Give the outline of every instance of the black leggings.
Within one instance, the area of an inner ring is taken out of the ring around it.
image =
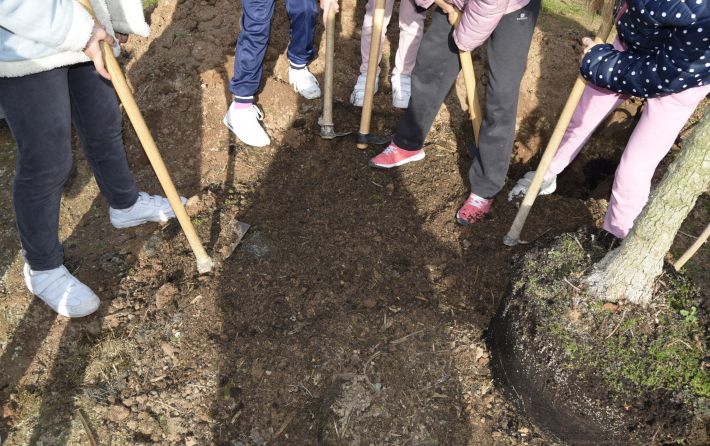
[[[87,160],[103,195],[113,208],[124,209],[133,205],[138,197],[138,192],[127,161],[122,139],[122,119],[116,95],[110,83],[99,76],[90,62],[14,78],[0,78],[0,105],[4,110],[8,124],[17,143],[18,150],[13,192],[13,198],[18,229],[25,258],[33,270],[46,270],[58,267],[63,263],[63,250],[58,238],[59,215],[61,195],[72,166],[71,135],[71,122],[75,125]]]
[[[491,198],[501,190],[505,182],[513,146],[520,84],[525,69],[528,52],[540,5],[540,0],[531,0],[529,4],[519,10],[505,14],[487,41],[488,73],[485,110],[479,138],[480,149],[475,149],[472,154],[474,159],[469,172],[471,191],[484,198]],[[412,93],[409,106],[393,139],[395,144],[406,150],[417,150],[421,148],[439,110],[456,79],[460,70],[459,51],[452,37],[452,29],[445,14],[437,8],[430,26],[423,37],[412,76]]]

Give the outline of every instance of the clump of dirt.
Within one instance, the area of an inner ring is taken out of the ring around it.
[[[518,261],[509,298],[504,301],[493,323],[491,341],[494,358],[494,374],[508,391],[515,389],[511,397],[538,425],[572,444],[586,444],[589,440],[630,441],[645,444],[654,441],[685,441],[689,444],[706,444],[710,415],[710,376],[704,359],[708,351],[704,334],[709,326],[707,316],[699,313],[701,296],[688,279],[668,268],[659,279],[652,304],[647,308],[634,305],[605,303],[588,297],[584,291],[582,280],[586,271],[607,252],[586,230],[557,237],[550,245],[531,250]]]

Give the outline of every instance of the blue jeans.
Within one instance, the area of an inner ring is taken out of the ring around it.
[[[241,31],[237,39],[234,66],[234,75],[230,82],[230,91],[242,102],[251,102],[261,83],[263,59],[267,48],[270,34],[271,22],[274,10],[275,0],[242,0],[243,12],[241,20]],[[290,62],[295,65],[306,65],[316,56],[313,47],[313,38],[318,16],[318,6],[315,0],[286,0],[286,9],[291,23],[290,32],[290,39],[287,55]]]
[[[71,126],[73,122],[81,141],[84,153],[103,195],[111,207],[121,210],[130,207],[137,201],[138,191],[128,165],[122,139],[122,119],[116,95],[110,83],[99,76],[90,62],[14,78],[0,78],[0,103],[6,114],[6,119],[17,144],[17,157],[13,196],[17,224],[25,259],[33,270],[47,270],[56,268],[63,264],[63,250],[58,238],[60,202],[64,185],[70,173],[72,164]]]

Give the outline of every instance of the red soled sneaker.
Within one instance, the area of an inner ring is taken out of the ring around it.
[[[402,149],[393,143],[391,143],[383,152],[369,160],[369,165],[372,167],[387,169],[400,166],[410,162],[422,160],[425,156],[424,150],[421,149],[414,151]]]
[[[471,193],[456,215],[456,219],[459,224],[464,225],[474,224],[485,216],[490,210],[494,199],[487,199],[480,197],[473,193]]]

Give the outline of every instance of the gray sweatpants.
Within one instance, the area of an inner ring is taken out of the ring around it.
[[[18,229],[25,258],[33,270],[50,270],[63,264],[63,250],[58,238],[60,202],[64,185],[69,176],[72,164],[71,137],[71,122],[76,127],[85,155],[103,195],[112,208],[124,209],[133,205],[138,197],[138,192],[127,161],[122,139],[122,119],[116,95],[110,83],[99,76],[90,62],[14,78],[0,78],[0,103],[18,147],[13,197]]]
[[[503,188],[509,166],[515,134],[515,127],[520,84],[526,65],[528,52],[540,5],[540,0],[531,0],[529,4],[518,10],[504,15],[488,40],[487,46],[488,64],[488,83],[486,93],[486,104],[479,139],[480,149],[472,149],[473,163],[468,173],[472,192],[484,198],[492,198]],[[425,139],[441,106],[452,87],[460,70],[459,51],[452,37],[452,29],[445,14],[437,8],[429,28],[426,32],[421,43],[412,77],[412,93],[409,106],[393,138],[394,143],[405,150],[417,150],[422,148]]]

